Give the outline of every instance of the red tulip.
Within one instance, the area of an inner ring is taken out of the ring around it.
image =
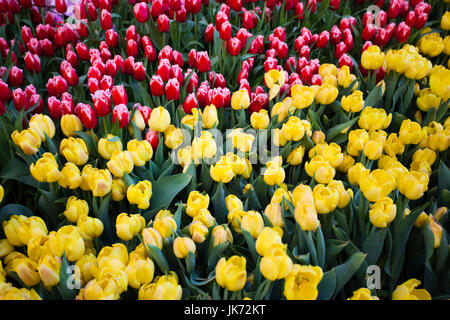
[[[350,29],[345,29],[343,32],[343,42],[346,44],[347,50],[348,51],[352,50],[354,46],[353,35]]]
[[[108,29],[106,32],[105,37],[106,43],[107,43],[109,47],[113,48],[119,45],[119,38],[117,32],[112,29]]]
[[[94,108],[99,116],[102,117],[108,115],[111,111],[112,105],[111,100],[109,94],[106,93],[108,92],[101,90],[97,90],[92,96],[94,107]]]
[[[165,95],[168,100],[178,100],[180,95],[180,87],[179,83],[177,79],[170,79],[167,83],[165,87]]]
[[[415,12],[411,10],[411,11],[408,12],[405,19],[405,23],[412,28],[413,26],[414,28],[416,17]]]
[[[100,22],[101,28],[106,31],[107,30],[112,28],[113,27],[112,20],[110,12],[104,9],[102,11],[101,9]]]
[[[67,6],[65,0],[55,0],[55,4],[56,10],[60,13],[65,13],[67,10]]]
[[[15,66],[13,66],[10,71],[8,79],[9,84],[13,86],[20,86],[23,82],[23,70]]]
[[[146,70],[142,62],[135,62],[133,68],[133,76],[135,80],[139,81],[143,81],[146,77]]]
[[[79,42],[76,46],[76,51],[79,59],[84,60],[84,61],[89,60],[89,50],[85,43]]]
[[[11,93],[8,84],[4,82],[0,79],[0,100],[5,102],[10,100],[11,96]]]
[[[84,126],[88,129],[92,129],[96,127],[98,123],[98,119],[96,111],[93,109],[87,104],[82,103],[78,103],[75,109],[75,111],[77,115],[80,119]]]
[[[189,66],[193,67],[194,68],[196,67],[197,53],[196,49],[192,48],[194,49],[191,49],[188,55],[188,62]]]
[[[197,53],[196,60],[196,65],[199,72],[207,72],[210,70],[211,66],[210,59],[207,51],[201,51]]]
[[[220,38],[225,41],[227,41],[232,38],[231,29],[231,24],[227,21],[225,21],[225,22],[221,24],[219,31]]]
[[[120,104],[116,106],[115,106],[112,113],[112,121],[113,125],[117,120],[119,123],[120,128],[123,128],[128,125],[130,118],[129,110],[125,104]]]
[[[258,20],[256,16],[253,12],[249,11],[247,11],[244,13],[243,20],[243,27],[248,30],[250,30],[256,27]]]
[[[303,2],[299,2],[296,6],[295,11],[295,16],[297,20],[302,20],[304,17],[304,6]]]
[[[186,87],[187,94],[188,93],[192,93],[195,89],[195,92],[198,88],[198,77],[196,73],[192,69],[188,69],[184,76],[184,78],[190,77],[189,76],[192,71],[192,74]]]
[[[421,13],[417,14],[416,12],[416,18],[414,26],[416,29],[420,29],[424,27],[426,22],[427,22],[428,16],[428,14],[426,13]]]
[[[350,68],[351,71],[353,67],[353,63],[350,57],[350,56],[345,53],[343,54],[342,54],[338,61],[339,67],[343,67],[341,66],[346,65]]]
[[[374,37],[376,33],[376,29],[375,25],[371,24],[367,24],[364,28],[362,32],[362,38],[367,41],[370,40]]]
[[[186,99],[183,105],[183,109],[186,114],[190,114],[192,109],[194,108],[198,108],[198,102],[196,97],[195,94],[191,93],[186,97]]]
[[[112,100],[114,105],[125,104],[125,106],[128,102],[127,94],[125,89],[123,85],[116,85],[118,86],[113,86],[111,92]]]
[[[26,109],[24,110],[28,110],[30,106],[29,101],[25,93],[21,88],[16,88],[18,89],[13,90],[12,95],[13,104],[17,111],[19,111],[24,108]]]
[[[158,137],[158,132],[154,131],[150,129],[149,129],[145,136],[145,140],[147,140],[150,144],[151,145],[153,150],[155,151],[157,148],[159,144]]]
[[[158,30],[163,33],[164,32],[168,32],[170,28],[170,21],[168,17],[164,14],[163,14],[159,16],[157,22]]]
[[[23,27],[22,25],[21,34],[22,40],[25,45],[28,43],[31,38],[33,38],[33,34],[30,28],[29,27],[24,25]]]
[[[237,56],[240,53],[241,49],[241,41],[237,38],[232,38],[227,41],[227,50],[229,54],[233,56]]]
[[[132,39],[130,39],[127,41],[127,45],[126,50],[128,56],[131,56],[136,57],[138,53],[138,47],[136,41]]]
[[[330,39],[332,44],[337,45],[341,40],[342,33],[340,29],[335,25],[332,26],[330,33]]]
[[[213,24],[209,23],[211,24],[208,24],[205,30],[204,37],[205,42],[213,42],[214,40],[214,33],[215,29]]]
[[[153,75],[150,81],[150,89],[153,96],[163,96],[164,94],[164,83],[162,79],[159,75]]]
[[[335,11],[339,9],[340,1],[341,0],[331,0],[329,5],[330,9]]]
[[[125,61],[124,63],[125,73],[131,75],[134,73],[134,68],[135,60],[133,56],[129,56]]]
[[[390,19],[394,19],[399,15],[401,7],[401,5],[400,1],[396,0],[392,0],[390,3],[389,9],[388,12],[388,16]]]
[[[323,48],[327,47],[329,40],[329,32],[327,31],[322,31],[320,34],[316,43],[316,46],[319,48]]]
[[[134,5],[133,12],[135,17],[138,22],[143,23],[144,23],[149,19],[150,11],[148,7],[146,2],[139,2]]]
[[[343,42],[341,42],[336,46],[334,54],[337,59],[339,59],[343,54],[347,52],[347,48],[345,43]]]
[[[395,36],[398,42],[403,43],[407,41],[409,37],[411,32],[411,29],[403,20],[397,27],[395,31]]]
[[[175,78],[180,84],[183,83],[184,80],[183,71],[178,65],[173,65],[170,69],[170,78]]]

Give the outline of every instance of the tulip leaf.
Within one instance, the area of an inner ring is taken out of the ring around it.
[[[59,283],[54,287],[60,295],[63,300],[74,300],[82,284],[77,283],[77,279],[75,279],[71,266],[70,266],[64,253],[61,258],[60,273],[60,279]],[[75,280],[71,284],[71,279]]]
[[[329,271],[324,273],[324,274],[320,282],[317,287],[319,294],[317,299],[320,300],[328,300],[332,297],[335,290],[337,281],[336,278],[336,273],[334,268]]]
[[[166,258],[162,252],[158,247],[149,244],[145,244],[140,234],[138,234],[138,237],[140,241],[143,245],[146,250],[147,254],[155,261],[159,268],[162,273],[168,273],[170,270],[170,268]]]
[[[193,285],[198,286],[203,286],[209,283],[214,280],[215,280],[215,271],[212,271],[208,276],[208,278],[204,279],[200,278],[198,274],[195,272],[190,275],[190,280]]]
[[[183,173],[169,176],[162,176],[156,181],[152,184],[153,194],[150,200],[150,206],[151,210],[155,212],[163,208],[167,208],[171,203],[178,193],[182,191],[188,184],[192,177],[191,175]]]
[[[384,246],[384,240],[388,231],[387,227],[383,229],[379,229],[377,230],[366,238],[362,246],[362,252],[367,253],[367,261],[369,265],[376,264]]]
[[[97,144],[92,136],[86,132],[80,131],[75,131],[75,133],[83,139],[87,146],[89,151],[89,154],[97,154]]]
[[[217,263],[222,252],[228,247],[229,243],[228,240],[227,242],[220,244],[215,247],[209,252],[208,257],[208,269],[210,270],[214,269]]]
[[[350,242],[350,240],[346,241],[334,239],[331,239],[327,241],[326,255],[326,260],[327,264],[331,264],[332,261],[336,258],[338,254],[342,252],[342,251]]]
[[[213,196],[211,198],[214,210],[214,216],[216,219],[218,223],[227,223],[227,211],[225,203],[225,198],[226,196],[224,188],[223,183],[219,183],[217,187],[217,189]]]
[[[7,221],[13,215],[23,215],[27,217],[31,217],[35,214],[28,208],[22,205],[18,204],[9,204],[0,209],[0,222]]]
[[[5,164],[0,173],[0,177],[4,179],[16,179],[17,177],[21,177],[25,176],[29,174],[29,169],[27,165],[22,161],[15,157],[13,157]]]
[[[321,124],[320,119],[315,111],[314,111],[310,108],[308,112],[308,116],[313,128],[313,130],[319,130],[323,132],[325,131]]]
[[[256,250],[256,244],[255,240],[252,236],[248,231],[241,228],[244,238],[247,243],[249,249],[253,260],[256,263],[258,260],[259,256]]]
[[[382,99],[383,95],[383,89],[381,85],[378,85],[374,87],[367,97],[366,96],[364,107],[369,106],[373,107]]]
[[[357,117],[353,119],[340,124],[333,127],[326,132],[326,138],[327,142],[333,142],[333,139],[340,134],[343,130],[347,129],[347,133],[349,131],[354,124],[358,121],[359,117]]]
[[[109,207],[112,194],[110,193],[103,198],[102,197],[100,206],[97,212],[94,212],[96,217],[101,220],[104,226],[104,233],[105,238],[108,242],[112,243],[113,239],[113,233],[112,226],[109,214]]]
[[[195,268],[195,256],[193,252],[189,252],[188,255],[185,260],[186,264],[187,273],[190,274],[192,274],[194,272]]]
[[[339,265],[334,268],[336,275],[336,287],[335,291],[334,296],[342,289],[358,270],[365,259],[367,255],[360,252],[354,254],[344,263]]]
[[[434,235],[429,225],[428,221],[426,221],[423,227],[424,243],[426,256],[425,257],[425,265],[428,269],[429,271],[433,272],[433,269],[430,263],[430,260],[434,252],[434,244],[435,242]]]

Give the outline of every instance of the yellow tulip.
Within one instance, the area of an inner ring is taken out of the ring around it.
[[[58,168],[58,165],[54,157],[51,153],[44,153],[41,158],[37,160],[35,164],[31,164],[30,168],[30,172],[34,179],[40,182],[48,182],[50,183],[58,181],[61,177],[61,173]]]
[[[34,130],[30,129],[26,129],[19,132],[20,131],[15,130],[11,135],[12,141],[18,146],[19,146],[26,155],[32,155],[36,153],[39,149],[41,145],[41,140],[38,134]]]
[[[121,151],[123,150],[123,146],[122,142],[119,137],[115,136],[111,134],[107,134],[106,138],[103,138],[99,139],[98,146],[98,151],[101,156],[105,159],[110,160],[112,154],[116,151]]]
[[[216,266],[216,281],[221,287],[225,288],[230,291],[237,291],[241,290],[244,286],[246,282],[247,278],[246,265],[246,258],[237,256],[233,256],[228,259],[224,257],[220,259]]]
[[[82,131],[83,128],[81,120],[75,115],[73,114],[66,114],[61,117],[60,123],[63,134],[67,137],[73,136],[76,135],[75,131]]]
[[[166,109],[161,106],[152,110],[150,117],[148,121],[148,124],[151,130],[159,132],[163,132],[166,131],[170,124],[171,120],[170,114]]]
[[[41,140],[42,141],[46,141],[46,135],[51,139],[54,137],[55,133],[55,126],[52,120],[49,116],[41,114],[36,114],[31,117],[31,118],[29,122],[29,127],[38,134]]]

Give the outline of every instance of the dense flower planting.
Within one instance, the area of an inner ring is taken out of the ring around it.
[[[347,0],[225,0],[78,0],[0,0],[0,299],[159,299],[256,299],[425,300],[450,298],[449,218],[450,188],[448,149],[450,142],[450,10],[449,0]]]

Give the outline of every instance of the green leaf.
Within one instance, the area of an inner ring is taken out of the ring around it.
[[[325,273],[324,274],[321,281],[320,282],[317,287],[318,291],[319,291],[318,300],[327,300],[331,299],[335,290],[337,281],[336,278],[336,273],[334,268],[329,271]]]
[[[28,208],[22,205],[18,204],[9,204],[0,209],[0,222],[7,221],[13,215],[23,215],[27,217],[35,216],[34,215],[34,213]]]
[[[336,287],[334,295],[335,297],[339,292],[347,283],[353,276],[358,270],[365,259],[367,255],[362,253],[355,253],[344,263],[333,268],[336,274]]]
[[[69,271],[71,270],[65,254],[65,252],[61,258],[60,273],[60,280],[58,284],[57,284],[55,288],[58,292],[63,300],[74,300],[78,292],[77,288],[72,288],[72,289],[68,287],[68,283],[69,277],[74,275]]]
[[[208,255],[208,260],[207,265],[208,263],[208,269],[210,270],[214,269],[223,251],[229,246],[229,242],[227,240],[227,242],[220,244],[213,248]]]
[[[146,245],[141,239],[141,241],[144,245],[144,246],[147,250],[147,252],[154,261],[155,261],[162,273],[168,273],[170,270],[169,265],[166,258],[162,252],[158,247],[151,245]]]
[[[95,212],[96,217],[101,220],[104,226],[104,234],[108,242],[112,243],[113,239],[113,233],[111,221],[109,215],[109,206],[112,194],[110,193],[103,198],[102,198],[100,206],[97,212]]]
[[[163,208],[168,207],[178,193],[182,191],[186,187],[190,181],[192,176],[184,173],[168,176],[163,176],[153,183],[152,187],[153,191],[153,194],[150,201],[150,206],[151,210],[155,212]]]
[[[366,98],[365,101],[365,106],[370,106],[374,107],[377,103],[377,102],[381,100],[383,96],[383,92],[382,87],[381,85],[376,85]]]
[[[369,265],[376,264],[384,246],[384,240],[389,229],[385,228],[383,229],[378,229],[365,240],[362,247],[362,252],[367,253],[367,261]]]
[[[359,116],[351,120],[345,122],[333,127],[326,132],[326,138],[327,142],[332,142],[335,137],[340,134],[340,132],[347,128],[349,128],[347,132],[349,131],[354,124],[358,121],[359,117]]]
[[[223,183],[219,183],[215,192],[211,199],[214,209],[214,215],[216,219],[219,224],[225,223],[229,222],[227,220],[227,211],[225,203],[225,198],[226,196],[224,188]]]
[[[242,233],[250,251],[252,258],[255,263],[255,265],[258,260],[259,256],[256,250],[256,244],[255,240],[252,236],[248,231],[241,228]]]

